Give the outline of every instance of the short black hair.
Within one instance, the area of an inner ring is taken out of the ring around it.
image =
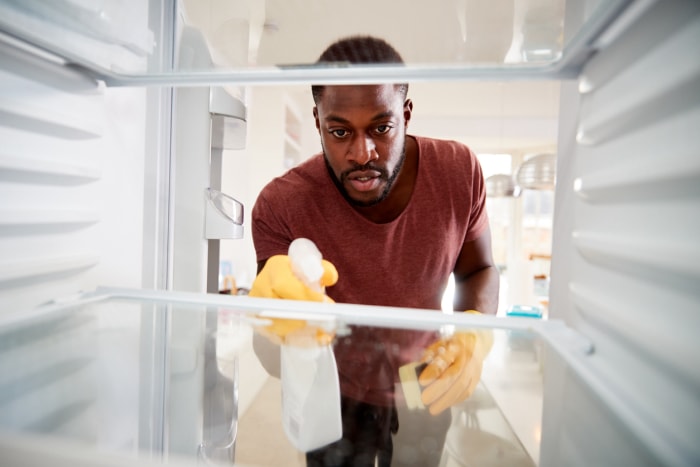
[[[326,49],[320,56],[316,63],[320,65],[339,62],[355,64],[404,64],[403,58],[396,49],[383,39],[377,37],[357,35],[344,38],[337,41],[330,45]],[[314,101],[318,104],[325,85],[312,85],[312,93]],[[408,90],[408,83],[397,84],[405,97]]]

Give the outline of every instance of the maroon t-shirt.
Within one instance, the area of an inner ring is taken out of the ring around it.
[[[480,236],[488,225],[483,176],[477,158],[469,148],[458,142],[416,137],[418,149],[418,171],[412,196],[404,211],[393,221],[383,224],[373,223],[356,212],[343,197],[330,178],[322,154],[316,155],[272,181],[261,192],[252,210],[252,234],[258,262],[277,254],[286,254],[292,239],[303,237],[314,241],[325,258],[336,266],[339,276],[338,283],[325,292],[337,302],[440,310],[443,293],[463,244]],[[435,339],[435,334],[412,331],[358,329],[347,339],[338,339],[336,352],[343,393],[367,402],[385,405],[400,365],[418,358],[425,347]],[[368,355],[369,349],[360,349],[359,334],[371,339],[375,355]],[[356,378],[360,367],[372,368],[373,381]],[[337,352],[350,342],[357,352]],[[382,357],[375,343],[383,343],[386,356]],[[381,362],[368,362],[380,358]]]

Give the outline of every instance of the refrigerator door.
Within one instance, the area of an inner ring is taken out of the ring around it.
[[[552,256],[550,316],[564,321],[595,342],[596,355],[587,371],[607,388],[598,392],[563,369],[551,388],[544,413],[544,432],[557,433],[542,444],[542,462],[548,465],[603,465],[599,455],[602,446],[615,447],[620,460],[610,459],[608,465],[699,465],[700,453],[696,433],[700,432],[700,369],[692,357],[700,353],[697,331],[700,327],[700,245],[697,233],[700,228],[700,163],[695,150],[695,128],[700,128],[700,56],[692,51],[700,40],[700,3],[695,1],[654,2],[628,29],[587,62],[577,83],[563,83]],[[637,448],[616,430],[607,428],[618,424],[633,430],[658,457],[629,462],[624,459]],[[606,403],[602,404],[596,392],[603,393]]]
[[[461,314],[449,315],[433,311],[257,299],[246,297],[132,290],[99,290],[71,302],[40,308],[31,314],[7,315],[0,324],[0,373],[4,376],[0,392],[0,425],[4,459],[40,459],[78,463],[80,459],[134,463],[236,463],[240,465],[305,465],[305,453],[340,437],[340,393],[358,395],[360,390],[368,401],[385,404],[393,434],[394,459],[424,459],[427,465],[466,465],[475,461],[479,465],[537,466],[541,433],[543,349],[562,326],[557,323],[522,318],[502,319]],[[482,378],[470,397],[435,417],[410,392],[417,387],[416,377],[398,368],[419,360],[429,345],[448,336],[475,333],[494,342],[483,364]],[[285,338],[282,356],[268,325],[305,329]],[[181,331],[171,334],[169,327],[176,317]],[[201,385],[181,385],[181,380],[197,378]],[[188,335],[181,330],[184,321],[189,322]],[[35,448],[32,454],[25,452],[29,442]],[[320,332],[329,339],[316,339]]]

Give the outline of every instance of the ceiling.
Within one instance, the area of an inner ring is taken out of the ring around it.
[[[326,46],[341,37],[356,34],[371,34],[385,38],[400,52],[407,64],[466,63],[475,66],[522,62],[525,44],[549,50],[555,55],[561,50],[564,0],[354,0],[350,2],[335,0],[183,0],[187,22],[202,29],[212,51],[214,61],[221,66],[263,66],[308,64],[314,62]],[[411,131],[417,134],[462,140],[478,152],[512,152],[519,153],[554,151],[556,144],[560,83],[544,81],[520,82],[471,82],[411,83],[409,94],[415,104]],[[306,91],[296,87],[293,93],[298,99],[311,99]]]

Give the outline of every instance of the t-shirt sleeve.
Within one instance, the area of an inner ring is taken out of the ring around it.
[[[486,199],[485,184],[482,170],[479,162],[475,154],[469,149],[472,169],[470,175],[471,179],[469,184],[472,188],[471,199],[472,201],[471,206],[470,219],[465,239],[465,241],[471,241],[481,236],[488,226],[488,219],[486,207]]]

